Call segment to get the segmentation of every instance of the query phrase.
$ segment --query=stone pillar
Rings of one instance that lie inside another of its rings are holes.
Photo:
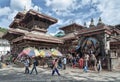
[[[111,71],[116,70],[116,66],[117,68],[119,66],[119,62],[118,53],[117,54],[116,50],[114,50],[110,52],[110,57],[111,63],[110,61]]]
[[[108,54],[109,49],[110,51],[110,46],[109,35],[107,34],[105,34],[105,53]]]
[[[100,42],[101,50],[102,58],[108,59],[107,60],[107,62],[105,62],[105,68],[107,65],[107,69],[110,70],[111,69],[110,66],[110,53],[109,55],[110,47],[110,42],[108,38],[109,36],[109,35],[105,33],[101,35],[101,44]]]
[[[102,57],[103,59],[105,56],[105,45],[106,41],[105,34],[101,34],[100,39],[100,49]]]
[[[109,36],[111,35],[105,34],[105,53],[107,60],[107,66],[108,70],[111,70],[111,63],[110,52],[109,54],[110,50],[110,43]]]

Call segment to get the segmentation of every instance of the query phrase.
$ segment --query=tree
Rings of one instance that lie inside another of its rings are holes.
[[[0,27],[0,32],[6,33],[7,31],[7,29],[5,28]]]

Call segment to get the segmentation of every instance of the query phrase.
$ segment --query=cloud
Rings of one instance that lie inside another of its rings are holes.
[[[46,2],[46,6],[49,6],[55,9],[66,10],[72,5],[73,1],[74,0],[45,0]]]
[[[101,1],[99,5],[97,6],[100,11],[101,11],[101,15],[100,15],[103,19],[105,23],[115,25],[116,24],[120,24],[120,13],[119,15],[120,11],[120,4],[119,6],[120,2],[119,0],[114,0],[116,1],[112,0],[108,1],[110,0],[103,0],[105,1]]]
[[[8,20],[11,20],[12,21],[17,13],[19,12],[15,10],[11,12],[12,13],[8,15]]]
[[[9,25],[13,20],[15,16],[18,12],[23,11],[26,6],[26,10],[33,9],[39,11],[37,10],[42,11],[42,8],[39,6],[33,4],[32,1],[33,0],[21,0],[23,1],[19,0],[10,0],[10,6],[8,7],[0,7],[0,12],[3,12],[1,13],[0,14],[0,26],[4,27],[8,27]]]
[[[82,6],[89,4],[91,0],[82,0],[81,3]]]
[[[10,24],[10,20],[9,20],[6,18],[2,19],[0,21],[0,27],[8,28],[9,24]]]
[[[32,9],[40,12],[41,10],[42,12],[42,8],[38,6],[35,5],[35,7],[34,5]]]
[[[119,6],[120,2],[119,0],[91,0],[93,1],[89,0],[82,0],[81,3],[81,8],[85,8],[86,6],[90,6],[90,9],[89,7],[88,12],[82,12],[82,19],[85,19],[88,25],[89,24],[91,23],[88,21],[92,18],[94,18],[95,26],[97,24],[99,16],[100,17],[101,17],[104,23],[107,24],[111,25],[115,25],[120,23],[120,14],[116,14],[119,13],[120,9],[120,4]]]
[[[77,4],[77,0],[45,0],[46,5],[47,7],[51,7],[54,12],[58,15],[67,16],[69,13],[69,16],[74,14],[70,13],[74,10],[79,8],[79,6]],[[76,7],[76,5],[77,5],[77,6]]]
[[[31,9],[33,4],[32,5],[32,0],[21,0],[23,1],[19,0],[11,0],[10,3],[10,5],[11,9],[15,10],[19,10],[17,11],[25,9],[23,8],[26,7],[26,9]]]
[[[120,4],[119,6],[120,2],[119,0],[103,0],[105,1],[101,0],[81,0],[80,4],[81,2],[81,7],[79,8],[82,8],[78,10],[81,12],[76,13],[75,17],[81,18],[83,20],[81,21],[86,21],[88,25],[90,22],[88,22],[92,19],[90,18],[94,18],[95,25],[97,24],[98,20],[98,19],[100,16],[105,24],[113,25],[120,24],[120,13],[119,15],[120,9]]]
[[[9,15],[9,14],[11,11],[9,7],[5,7],[1,8],[0,6],[0,13],[1,11],[0,16],[2,16]]]
[[[1,18],[0,23],[1,21],[0,26],[3,27],[8,28],[8,27],[13,20],[15,15],[19,12],[15,10],[13,12],[12,10],[9,14],[8,12],[9,15],[5,16],[6,17]]]

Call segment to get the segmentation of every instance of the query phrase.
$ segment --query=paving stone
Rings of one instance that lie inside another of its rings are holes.
[[[81,70],[76,68],[77,69],[67,68],[67,70],[60,70],[61,76],[56,75],[56,74],[53,76],[51,76],[51,69],[36,68],[38,69],[38,75],[37,75],[33,73],[32,75],[28,74],[24,74],[24,68],[18,68],[12,67],[10,68],[0,69],[0,82],[105,82],[103,81],[108,82],[120,82],[120,72],[113,72],[103,71],[100,73],[99,73],[92,71],[87,72],[89,73],[85,73]],[[31,67],[30,70],[31,72]]]

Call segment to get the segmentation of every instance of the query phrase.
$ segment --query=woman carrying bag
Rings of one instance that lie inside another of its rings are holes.
[[[60,76],[60,74],[57,68],[58,66],[58,59],[55,59],[54,63],[53,61],[53,65],[52,76],[53,76],[55,72]]]

